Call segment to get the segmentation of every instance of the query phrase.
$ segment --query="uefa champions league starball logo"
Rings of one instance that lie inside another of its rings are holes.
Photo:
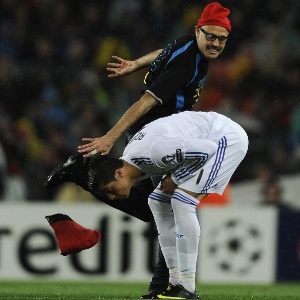
[[[245,275],[251,271],[252,267],[256,264],[258,264],[263,255],[262,246],[262,236],[257,227],[253,224],[251,224],[240,219],[231,219],[213,228],[209,234],[210,240],[208,244],[208,253],[211,255],[217,266],[222,272],[229,274],[229,273],[237,275]]]

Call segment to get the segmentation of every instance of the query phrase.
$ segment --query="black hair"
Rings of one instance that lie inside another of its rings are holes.
[[[115,174],[115,170],[119,168],[122,168],[124,165],[123,161],[117,158],[110,157],[106,155],[100,155],[91,159],[90,164],[89,162],[88,179],[88,184],[89,188],[93,191],[97,191],[98,190],[100,185],[102,184],[106,184],[112,181],[116,180],[114,176]]]

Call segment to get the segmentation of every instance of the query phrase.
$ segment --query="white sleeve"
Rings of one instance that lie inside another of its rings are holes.
[[[195,175],[211,157],[213,157],[217,150],[217,144],[213,141],[201,139],[196,139],[174,140],[169,139],[165,140],[159,140],[153,146],[151,150],[151,158],[153,162],[155,162],[156,166],[166,170],[165,174],[171,173],[171,177],[174,183],[178,185],[186,181]]]

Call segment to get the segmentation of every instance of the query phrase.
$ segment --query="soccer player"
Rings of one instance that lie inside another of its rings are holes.
[[[232,175],[245,156],[248,148],[248,136],[241,126],[224,116],[214,112],[204,112],[187,111],[156,120],[145,126],[134,136],[126,147],[120,159],[99,155],[89,162],[89,184],[90,188],[105,194],[109,200],[121,200],[129,197],[131,188],[137,181],[148,177],[165,175],[154,191],[150,194],[148,202],[154,217],[158,232],[159,241],[169,272],[169,283],[168,288],[156,297],[167,299],[198,299],[195,286],[195,279],[200,233],[200,226],[197,216],[197,206],[200,200],[211,193],[222,194]]]
[[[105,136],[96,138],[83,138],[86,144],[79,146],[78,153],[70,157],[67,162],[56,167],[50,174],[45,185],[48,189],[67,181],[74,182],[90,192],[101,201],[115,208],[146,222],[150,222],[154,219],[148,204],[148,197],[157,183],[157,177],[138,182],[131,190],[130,196],[126,200],[109,201],[107,197],[101,196],[87,185],[87,176],[88,164],[95,153],[108,154],[113,145],[122,134],[126,132],[128,141],[139,130],[145,125],[156,119],[187,110],[192,110],[201,93],[208,69],[209,60],[217,58],[224,50],[231,27],[228,17],[230,11],[215,1],[206,6],[195,28],[195,34],[177,39],[162,50],[158,50],[148,54],[134,61],[123,60],[122,58],[114,57],[118,62],[108,64],[108,71],[112,72],[108,77],[113,77],[125,75],[150,65],[149,71],[144,80],[145,84],[142,97],[127,110],[123,116],[117,123]],[[150,284],[148,292],[142,299],[150,299],[167,286],[168,282],[168,272],[163,257],[159,251],[159,257],[155,273]]]

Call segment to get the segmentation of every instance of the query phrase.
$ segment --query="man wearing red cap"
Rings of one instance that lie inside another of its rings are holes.
[[[231,27],[230,22],[228,18],[230,11],[226,8],[222,7],[219,3],[214,2],[206,6],[198,22],[195,30],[196,30],[197,41],[200,52],[208,59],[212,59],[217,57],[221,54],[224,49],[227,39],[228,35],[231,31]],[[204,35],[200,36],[200,30]],[[203,37],[205,37],[207,41],[203,41]]]
[[[128,214],[147,222],[153,221],[153,216],[148,204],[148,197],[158,183],[152,180],[153,186],[150,181],[141,181],[139,185],[133,188],[129,197],[120,201],[110,201],[104,196],[89,188],[87,180],[87,174],[92,156],[98,153],[104,155],[108,154],[115,142],[126,132],[128,140],[145,125],[156,119],[187,110],[192,110],[199,97],[205,81],[208,68],[209,60],[217,58],[224,50],[231,27],[228,17],[230,11],[222,6],[217,2],[213,2],[206,6],[195,28],[195,34],[177,39],[165,48],[150,53],[134,61],[130,61],[114,56],[117,62],[108,64],[109,78],[126,75],[146,67],[150,66],[149,71],[145,77],[142,97],[129,108],[113,128],[104,136],[97,138],[83,138],[85,144],[78,147],[78,153],[70,157],[67,163],[57,166],[50,174],[45,184],[46,187],[51,188],[56,186],[63,182],[69,181],[74,182],[90,192],[101,201]],[[141,299],[154,299],[166,288],[169,282],[175,287],[179,282],[185,289],[187,293],[186,299],[192,299],[197,296],[195,292],[195,281],[188,279],[180,279],[180,270],[169,275],[163,256],[160,255],[156,270],[149,287],[148,294],[141,297]],[[161,296],[171,300],[173,296],[165,294]]]

